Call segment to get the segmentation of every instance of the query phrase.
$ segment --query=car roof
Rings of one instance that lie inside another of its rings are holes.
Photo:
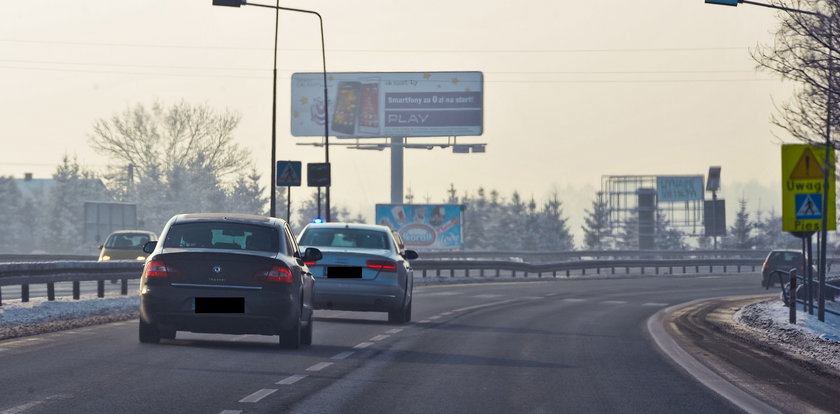
[[[284,220],[277,218],[249,214],[235,213],[190,213],[175,215],[173,223],[184,223],[208,221],[226,221],[242,223],[257,224],[263,225],[270,224],[282,226],[285,222]]]
[[[347,228],[352,229],[373,230],[386,232],[390,232],[392,231],[389,227],[381,225],[366,224],[360,223],[332,222],[327,223],[311,223],[307,224],[306,228]]]
[[[146,230],[120,230],[110,233],[111,235],[118,234],[143,234],[158,235],[155,232]]]

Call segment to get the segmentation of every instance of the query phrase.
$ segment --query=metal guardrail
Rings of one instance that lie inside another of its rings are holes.
[[[727,273],[757,272],[764,258],[702,258],[680,259],[653,259],[649,258],[602,260],[577,260],[529,263],[521,260],[477,260],[472,258],[450,259],[423,259],[411,261],[416,276],[424,277],[455,277],[457,272],[466,277],[471,277],[477,272],[479,277],[499,277],[503,271],[511,273],[513,277],[534,275],[541,278],[545,275],[571,277],[573,271],[583,276],[608,274],[613,275],[622,268],[625,274],[656,274],[673,274],[675,269],[681,269],[682,273],[720,272]],[[47,284],[47,299],[55,300],[55,282],[73,282],[73,299],[78,299],[80,295],[79,283],[83,281],[96,281],[98,297],[104,297],[104,281],[118,279],[122,281],[121,294],[127,295],[127,280],[140,278],[143,263],[135,261],[120,261],[100,262],[80,260],[26,263],[0,263],[0,287],[19,285],[21,289],[21,301],[28,301],[30,284]],[[2,306],[2,290],[0,290],[0,306]],[[833,262],[840,259],[830,259],[828,265]]]
[[[30,285],[37,284],[47,284],[47,300],[55,300],[55,283],[62,282],[73,282],[73,298],[77,300],[80,298],[80,281],[97,281],[97,297],[104,297],[104,284],[106,280],[121,279],[121,295],[127,295],[127,280],[140,278],[144,263],[136,261],[112,261],[106,262],[84,261],[53,261],[55,262],[9,263],[0,263],[0,289],[4,286],[17,285],[21,287],[21,301],[28,302],[30,294]],[[2,305],[2,290],[0,290],[0,307]]]

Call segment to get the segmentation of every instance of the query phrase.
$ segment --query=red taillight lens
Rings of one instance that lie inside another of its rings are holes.
[[[382,272],[396,272],[397,266],[395,262],[388,261],[384,260],[369,260],[365,262],[368,268]]]
[[[313,266],[317,263],[314,261],[308,261],[303,263],[307,266]]]
[[[179,270],[171,266],[167,266],[163,261],[158,260],[150,261],[145,265],[143,275],[148,278],[161,277],[172,277],[176,276],[179,272]]]
[[[293,276],[291,270],[285,267],[281,266],[274,266],[269,270],[258,272],[256,275],[256,279],[263,281],[270,282],[293,283]]]

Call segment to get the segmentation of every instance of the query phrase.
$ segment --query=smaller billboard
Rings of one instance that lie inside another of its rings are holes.
[[[459,249],[463,247],[462,219],[463,205],[451,204],[376,204],[376,223],[386,226],[399,233],[405,241],[406,247],[417,249]]]
[[[656,189],[658,202],[672,202],[702,200],[704,199],[703,175],[695,176],[656,176]]]

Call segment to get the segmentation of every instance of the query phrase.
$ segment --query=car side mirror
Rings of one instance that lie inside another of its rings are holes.
[[[416,251],[412,250],[405,250],[404,254],[402,255],[408,260],[413,260],[418,258],[420,256],[419,255]]]
[[[99,250],[102,250],[104,247],[104,245],[100,244],[98,247]]]
[[[308,247],[305,251],[302,259],[306,262],[315,262],[322,259],[323,255],[321,251],[316,248]]]
[[[144,252],[148,254],[152,253],[156,247],[157,243],[157,241],[149,241],[144,244],[143,248],[143,252]]]

